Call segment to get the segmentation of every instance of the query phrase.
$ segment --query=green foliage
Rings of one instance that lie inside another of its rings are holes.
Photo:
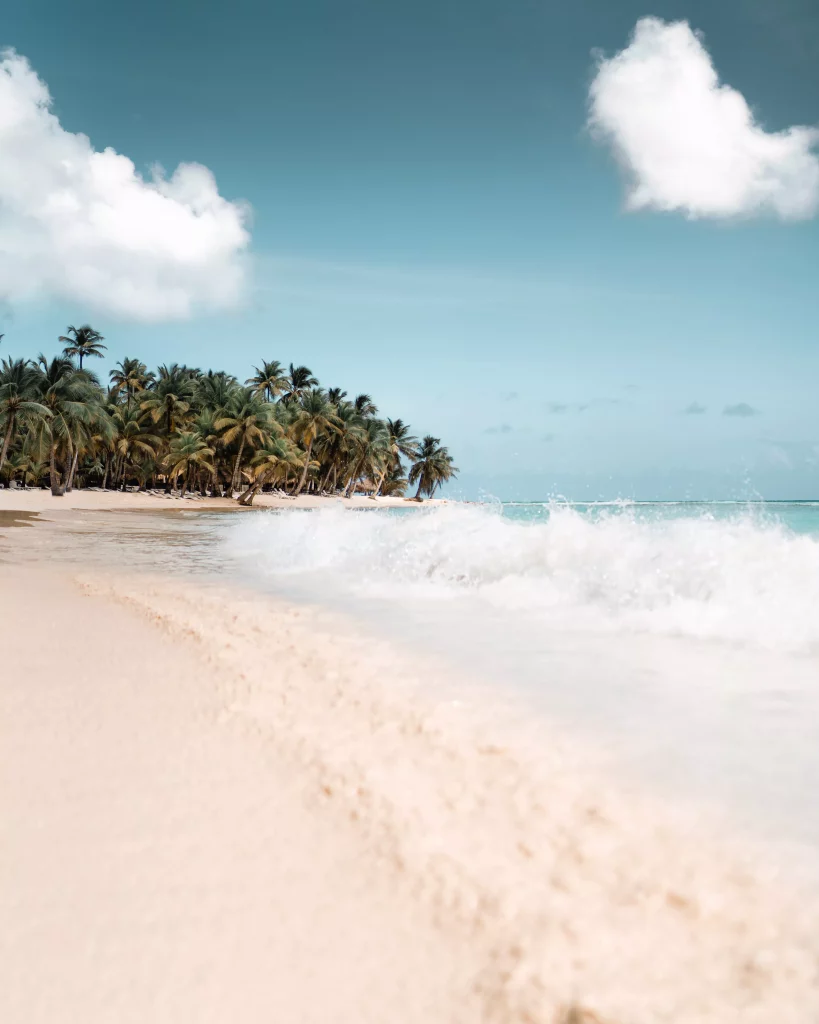
[[[458,471],[453,464],[453,459],[449,454],[448,449],[440,444],[440,439],[427,435],[423,439],[415,454],[415,460],[410,470],[409,479],[410,484],[418,483],[418,489],[414,499],[420,501],[422,494],[432,497],[436,489],[456,475]]]
[[[87,324],[77,328],[69,326],[67,330],[69,336],[60,336],[59,341],[65,344],[63,355],[70,358],[77,357],[79,361],[79,369],[82,370],[83,359],[91,356],[101,358],[107,347],[101,343],[104,341],[103,335]]]
[[[409,482],[418,484],[417,498],[432,494],[457,472],[447,451],[437,439],[427,436],[420,445],[402,419],[381,419],[372,397],[363,392],[351,401],[340,387],[324,391],[308,367],[263,360],[244,384],[228,373],[168,363],[151,372],[139,358],[124,358],[111,370],[107,389],[82,361],[103,354],[103,337],[89,325],[68,328],[62,354],[49,359],[42,355],[35,361],[7,358],[0,363],[0,481],[51,488],[57,496],[77,485],[124,489],[130,485],[217,494],[245,489],[239,500],[248,505],[262,488],[275,487],[297,494],[306,489],[325,493],[354,494],[358,488],[374,496],[403,494]]]

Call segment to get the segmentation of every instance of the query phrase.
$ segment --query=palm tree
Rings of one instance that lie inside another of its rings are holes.
[[[289,367],[289,372],[284,381],[282,400],[286,405],[299,400],[318,385],[318,380],[312,375],[312,371],[305,366],[295,366],[291,363]]]
[[[200,412],[193,425],[193,429],[214,452],[214,460],[211,472],[211,497],[221,496],[221,488],[219,476],[219,464],[216,458],[216,453],[222,442],[222,438],[216,426],[216,422],[221,414],[217,409],[206,407]]]
[[[267,401],[271,402],[286,387],[287,377],[280,362],[274,361],[263,361],[260,367],[254,366],[255,375],[249,378],[245,383],[253,386],[253,390],[259,394],[263,394]]]
[[[39,403],[46,407],[50,415],[40,421],[39,426],[48,449],[49,471],[52,494],[56,496],[64,495],[74,461],[75,440],[80,429],[91,424],[96,418],[101,402],[101,394],[84,373],[78,370],[70,358],[56,357],[49,361],[42,354],[38,359],[39,370],[37,383],[39,395]]]
[[[411,427],[399,418],[395,420],[388,419],[384,422],[387,435],[387,444],[390,454],[377,485],[374,497],[378,497],[381,493],[386,476],[397,468],[400,470],[400,461],[402,456],[411,461],[415,458],[418,449],[417,438],[410,434]]]
[[[389,451],[385,426],[382,421],[374,419],[366,419],[353,444],[353,460],[351,466],[351,473],[345,493],[350,497],[354,495],[357,483],[363,475],[372,480],[381,475],[391,456]]]
[[[70,325],[67,330],[68,336],[60,336],[58,340],[66,345],[62,354],[69,357],[78,357],[80,371],[83,367],[83,358],[90,356],[102,358],[102,353],[108,348],[102,344],[104,339],[102,335],[87,324],[77,328]]]
[[[270,413],[270,405],[266,403],[252,389],[244,388],[237,393],[235,400],[214,423],[215,428],[222,432],[222,440],[225,445],[229,445],[238,440],[239,446],[235,459],[231,481],[231,490],[238,490],[241,479],[241,463],[246,446],[261,445],[274,433],[281,433],[282,429]]]
[[[207,410],[215,414],[227,409],[230,404],[242,390],[236,378],[222,371],[215,372],[210,370],[196,380],[193,395],[194,405],[201,411]]]
[[[175,483],[179,476],[183,474],[183,483],[180,496],[184,498],[189,484],[191,473],[196,467],[202,467],[208,470],[212,470],[213,451],[196,432],[186,431],[174,435],[171,439],[168,452],[165,461],[165,466],[169,473],[171,484]]]
[[[16,478],[19,473],[22,477],[24,486],[25,486],[27,470],[29,469],[30,461],[29,455],[21,451],[10,453],[5,464],[5,470],[7,478],[7,484],[10,485]]]
[[[125,490],[128,474],[128,469],[136,467],[137,463],[147,458],[154,458],[161,442],[161,438],[144,423],[144,414],[127,407],[115,410],[113,417],[116,433],[114,444],[114,450],[121,463],[122,490]]]
[[[292,428],[294,436],[305,446],[305,459],[301,477],[294,494],[300,494],[305,484],[310,466],[312,450],[318,436],[323,433],[338,432],[341,426],[338,416],[324,394],[318,388],[314,388],[303,396],[299,404]]]
[[[67,477],[65,490],[67,494],[72,491],[80,457],[98,452],[101,447],[110,447],[116,434],[116,428],[102,401],[102,393],[94,377],[94,388],[89,403],[88,415],[81,418],[75,417],[72,427],[70,439],[73,452]],[[87,377],[87,371],[78,371],[78,376]]]
[[[35,454],[25,448],[10,455],[6,463],[6,472],[9,483],[20,475],[24,487],[30,484],[36,484],[41,478],[45,471],[45,465],[43,461],[37,458]]]
[[[369,394],[363,393],[356,397],[353,404],[357,413],[364,418],[377,416],[378,409]]]
[[[402,496],[405,492],[408,482],[407,478],[404,474],[403,469],[400,463],[396,463],[381,483],[381,495],[390,497],[397,496]]]
[[[145,364],[136,358],[123,358],[109,374],[111,385],[111,394],[115,397],[124,391],[127,397],[127,404],[130,406],[137,393],[144,391],[154,379],[154,374],[149,372]]]
[[[27,360],[21,359],[14,360],[4,359],[0,371],[0,423],[6,424],[0,451],[0,473],[4,466],[12,439],[19,423],[31,424],[38,419],[45,419],[50,415],[49,410],[37,400],[37,371]]]
[[[302,469],[303,459],[295,445],[288,438],[278,437],[270,440],[253,454],[249,464],[252,474],[252,483],[238,499],[240,505],[251,505],[255,496],[270,478],[281,473],[285,475],[292,469]]]
[[[188,368],[175,364],[160,366],[157,379],[148,391],[144,393],[140,408],[144,411],[148,411],[156,424],[163,420],[167,436],[171,435],[177,431],[181,422],[189,411],[195,388],[195,383]]]
[[[336,387],[327,389],[327,397],[330,402],[335,405],[339,405],[347,396],[347,392],[338,387]]]
[[[332,476],[332,489],[336,491],[339,474],[353,461],[353,456],[364,429],[364,422],[350,402],[340,401],[335,408],[335,414],[338,421],[337,430],[323,435],[317,439],[316,453],[323,463],[324,473],[320,487],[321,492],[326,489]]]
[[[452,465],[453,459],[449,454],[448,449],[440,444],[440,439],[427,434],[423,439],[415,456],[416,460],[410,469],[409,480],[410,485],[418,481],[418,490],[413,500],[421,501],[422,492],[431,497],[439,486],[457,475],[458,469]]]

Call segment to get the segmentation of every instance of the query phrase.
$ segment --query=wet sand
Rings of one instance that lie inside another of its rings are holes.
[[[0,529],[31,525],[38,518],[39,512],[0,509]]]
[[[0,1020],[14,1022],[268,1022],[536,1022],[566,1021],[570,1004],[583,1008],[574,1021],[694,1024],[802,1024],[819,1016],[817,916],[813,902],[763,872],[744,851],[706,835],[651,799],[617,789],[572,738],[505,719],[476,691],[440,674],[420,650],[414,659],[328,613],[186,579],[49,565],[47,530],[5,531],[12,550],[37,538],[38,564],[0,565]]]

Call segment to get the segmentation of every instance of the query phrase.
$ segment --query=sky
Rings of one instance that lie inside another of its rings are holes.
[[[123,356],[225,369],[244,379],[263,358],[308,364],[324,384],[372,394],[384,415],[399,416],[447,443],[461,472],[453,496],[519,499],[819,497],[819,430],[816,259],[819,240],[819,6],[809,0],[740,0],[638,3],[627,0],[417,0],[165,1],[6,0],[1,44],[11,48],[0,74],[0,356],[54,352],[68,324],[93,323],[109,344],[102,375]]]

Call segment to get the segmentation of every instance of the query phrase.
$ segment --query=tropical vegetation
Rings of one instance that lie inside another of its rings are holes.
[[[303,493],[351,495],[361,491],[373,497],[403,495],[409,486],[417,487],[414,498],[431,497],[458,472],[446,447],[430,434],[419,441],[403,419],[381,418],[373,398],[365,392],[351,399],[341,388],[323,388],[309,367],[262,360],[245,382],[223,371],[203,370],[173,363],[151,370],[137,358],[122,358],[103,383],[87,364],[106,350],[103,336],[88,324],[66,329],[61,355],[33,360],[5,358],[0,361],[0,483],[47,487],[58,497],[78,487],[179,490],[180,495],[236,496],[243,505],[251,504],[258,492],[274,489],[294,496]]]

